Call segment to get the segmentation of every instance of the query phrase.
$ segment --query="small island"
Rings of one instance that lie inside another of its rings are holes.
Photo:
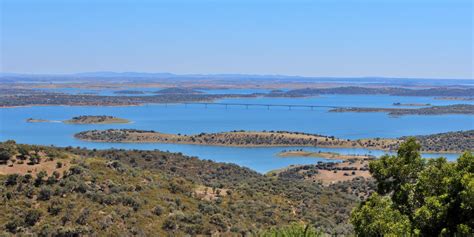
[[[50,120],[42,119],[29,118],[25,120],[27,121],[25,122],[32,123],[44,123],[51,122]]]
[[[125,123],[129,123],[130,121],[126,119],[103,115],[97,116],[93,116],[87,115],[85,116],[81,116],[73,117],[72,119],[63,121],[64,123],[69,124],[110,124]]]
[[[335,152],[327,152],[319,151],[317,152],[307,151],[300,149],[298,150],[285,150],[279,153],[278,154],[279,157],[304,157],[321,158],[338,160],[359,159],[370,159],[375,158],[375,156],[367,155],[347,154],[343,154]]]
[[[96,116],[88,115],[85,115],[81,116],[77,116],[72,118],[68,120],[61,121],[55,120],[40,119],[30,118],[26,119],[26,122],[31,123],[50,123],[54,122],[70,124],[113,124],[126,123],[130,123],[130,121],[126,119],[103,115]]]

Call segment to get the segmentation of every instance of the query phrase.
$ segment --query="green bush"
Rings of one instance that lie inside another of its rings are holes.
[[[319,231],[309,225],[305,225],[298,223],[293,223],[293,224],[286,226],[273,228],[269,230],[264,231],[258,234],[258,236],[263,237],[316,237],[323,236],[321,231]]]
[[[427,159],[422,159],[419,152],[420,146],[414,138],[410,138],[400,145],[397,156],[385,156],[380,159],[372,161],[369,165],[370,171],[377,182],[377,194],[373,194],[367,201],[363,203],[352,212],[351,220],[357,234],[363,236],[377,236],[390,234],[397,235],[418,235],[427,236],[452,235],[472,233],[474,229],[473,213],[474,207],[474,157],[471,153],[467,152],[460,156],[456,162],[448,162],[445,158]]]

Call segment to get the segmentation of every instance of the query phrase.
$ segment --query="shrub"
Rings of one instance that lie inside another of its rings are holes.
[[[163,207],[162,207],[158,205],[159,206],[155,206],[152,211],[153,214],[157,216],[161,216],[162,215],[164,210]]]
[[[6,164],[13,154],[6,150],[2,148],[0,148],[0,164]]]
[[[43,201],[49,200],[51,198],[52,194],[51,188],[49,187],[42,187],[39,192],[38,195],[37,199]]]
[[[264,231],[259,234],[259,236],[266,237],[278,237],[282,236],[287,237],[316,237],[323,236],[322,232],[317,230],[313,227],[309,225],[305,225],[297,223],[295,223],[288,226],[273,228],[269,230]]]
[[[36,224],[40,219],[41,215],[41,212],[38,210],[29,210],[25,213],[24,222],[27,227],[30,226],[32,226]]]
[[[50,202],[52,203],[48,206],[48,212],[52,215],[56,216],[57,215],[61,212],[62,208],[62,203],[58,200],[54,200]]]
[[[6,179],[5,181],[5,185],[8,186],[13,186],[17,184],[17,179],[18,181],[19,175],[17,174],[9,174]]]

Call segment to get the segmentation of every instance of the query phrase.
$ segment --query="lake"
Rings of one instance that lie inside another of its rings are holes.
[[[301,147],[245,148],[171,144],[121,144],[84,142],[74,138],[73,134],[84,130],[116,128],[131,128],[157,131],[167,133],[193,134],[204,132],[219,132],[235,130],[280,130],[322,134],[351,139],[374,137],[397,137],[409,135],[421,135],[443,132],[474,129],[473,115],[451,115],[429,116],[410,115],[395,118],[383,113],[331,113],[324,108],[299,108],[271,107],[268,111],[267,107],[255,107],[231,106],[226,109],[221,105],[210,105],[206,108],[202,105],[188,105],[178,104],[119,107],[108,107],[86,106],[81,107],[65,106],[49,106],[6,108],[0,109],[0,140],[14,139],[19,143],[65,146],[77,146],[102,149],[110,148],[143,149],[157,149],[183,153],[189,155],[221,162],[229,162],[248,167],[262,173],[294,164],[311,164],[325,159],[309,158],[280,158],[275,155],[285,149],[296,149]],[[260,103],[372,107],[393,107],[393,103],[429,103],[433,105],[444,105],[460,103],[473,103],[473,101],[451,101],[435,100],[430,97],[404,97],[380,95],[325,95],[320,97],[300,98],[264,98],[224,99],[216,102],[241,103]],[[76,125],[57,123],[26,123],[26,118],[33,118],[55,120],[65,120],[78,115],[110,115],[132,120],[132,124]],[[384,151],[371,151],[364,149],[303,148],[309,150],[333,151],[348,154],[362,154],[383,155]],[[442,154],[450,160],[456,159],[456,154]],[[424,157],[435,157],[439,154],[425,154]]]

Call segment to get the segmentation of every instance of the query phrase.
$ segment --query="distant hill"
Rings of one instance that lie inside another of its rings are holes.
[[[111,81],[119,81],[123,80],[132,81],[149,81],[165,79],[186,80],[194,80],[198,79],[213,80],[277,80],[280,82],[317,82],[351,84],[383,85],[410,86],[474,86],[474,81],[471,79],[457,79],[453,78],[443,79],[417,78],[374,77],[335,77],[313,76],[280,75],[276,74],[177,74],[166,72],[123,72],[101,71],[95,72],[87,72],[64,74],[38,74],[10,73],[6,72],[0,73],[0,82],[5,81],[11,82],[14,81],[43,81],[52,82],[68,80],[76,80],[81,79],[87,81],[93,79],[105,79]]]
[[[168,73],[155,73],[135,72],[118,72],[102,71],[100,72],[88,72],[71,74],[71,76],[82,77],[108,77],[112,78],[116,77],[133,78],[142,78],[146,77],[151,78],[157,77],[155,78],[174,77],[178,76],[176,74]]]

